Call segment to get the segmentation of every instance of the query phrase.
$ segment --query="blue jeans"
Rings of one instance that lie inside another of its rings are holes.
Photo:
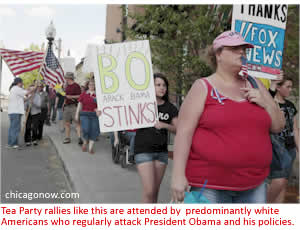
[[[57,108],[58,116],[58,120],[61,121],[63,120],[63,109],[61,108]]]
[[[90,140],[95,141],[98,136],[99,136],[100,132],[99,125],[99,121],[97,116],[95,112],[86,112],[82,111],[84,112],[80,112],[80,119],[83,136],[84,139],[86,140]]]
[[[257,187],[256,188],[243,191],[218,190],[205,188],[203,191],[202,195],[205,196],[207,200],[211,203],[266,203],[266,197],[267,185],[265,181],[262,184]],[[201,188],[196,187],[192,187],[190,191],[200,191]]]
[[[134,148],[135,140],[136,132],[130,132],[126,131],[125,134],[125,135],[130,141],[130,152],[133,156],[134,152]]]
[[[18,145],[18,139],[21,128],[21,120],[22,114],[9,114],[10,124],[10,126],[8,132],[8,145],[11,146]]]

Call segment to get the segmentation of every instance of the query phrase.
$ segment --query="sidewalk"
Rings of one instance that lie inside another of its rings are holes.
[[[65,171],[71,185],[73,192],[77,192],[80,194],[80,198],[74,202],[79,203],[140,203],[142,189],[140,179],[135,167],[130,165],[128,168],[123,169],[120,164],[115,164],[112,162],[110,141],[104,133],[100,136],[99,141],[95,142],[95,154],[92,155],[87,152],[82,152],[81,147],[77,144],[78,138],[76,137],[75,130],[72,128],[71,137],[72,142],[69,144],[63,144],[64,134],[60,132],[58,124],[51,124],[51,126],[44,126],[45,135],[48,135],[56,148],[59,155],[63,163]],[[170,190],[171,176],[172,160],[169,160],[169,164],[167,168],[165,176],[160,189],[159,199],[159,203],[170,203]]]

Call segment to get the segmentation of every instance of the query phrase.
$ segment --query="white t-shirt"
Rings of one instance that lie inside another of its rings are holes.
[[[25,96],[27,92],[25,89],[21,88],[18,86],[13,86],[10,91],[10,93],[8,101],[8,114],[24,114],[24,96]]]

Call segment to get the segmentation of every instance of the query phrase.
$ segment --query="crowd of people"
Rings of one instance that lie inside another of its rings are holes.
[[[202,190],[202,194],[210,203],[265,203],[284,202],[284,198],[288,180],[298,149],[299,127],[297,117],[297,110],[294,104],[287,99],[292,89],[293,81],[283,77],[283,72],[273,81],[269,90],[256,78],[255,81],[257,88],[250,84],[247,76],[240,76],[242,58],[246,58],[246,50],[255,47],[250,43],[246,42],[238,32],[226,31],[221,34],[214,40],[209,53],[210,60],[216,70],[212,75],[198,79],[192,86],[179,110],[169,101],[168,92],[169,88],[167,77],[160,73],[154,74],[154,81],[159,121],[153,127],[124,131],[130,141],[130,152],[141,180],[143,203],[157,203],[159,190],[168,162],[168,132],[176,133],[173,158],[174,159],[171,188],[173,202],[183,202],[186,192]],[[43,84],[32,85],[26,90],[22,88],[22,80],[16,77],[10,91],[8,111],[10,122],[8,141],[8,148],[18,148],[18,138],[20,131],[22,115],[26,112],[26,127],[24,139],[27,146],[38,145],[38,141],[43,138],[43,125],[55,123],[57,112],[61,130],[65,133],[64,144],[71,143],[71,123],[75,124],[79,144],[83,152],[95,153],[94,144],[100,134],[99,122],[98,118],[101,114],[101,108],[97,108],[95,82],[91,79],[86,86],[80,87],[74,80],[74,74],[69,72],[65,74],[66,83],[64,96],[49,88],[45,91]],[[281,162],[275,166],[273,162],[275,152],[279,151],[276,146],[286,150],[280,152]],[[111,144],[116,147],[119,143],[119,132],[114,132],[111,136]]]

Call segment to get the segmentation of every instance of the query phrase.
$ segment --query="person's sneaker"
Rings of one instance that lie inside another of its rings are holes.
[[[78,139],[78,144],[81,145],[83,144],[82,138],[80,136]]]
[[[63,144],[66,144],[71,143],[71,139],[69,138],[65,138],[63,142]]]
[[[19,149],[19,146],[17,145],[12,146],[13,149]]]
[[[34,146],[38,145],[38,143],[35,139],[35,141],[33,141],[33,145],[36,145]]]
[[[31,142],[26,142],[26,146],[31,146]]]
[[[9,145],[6,145],[6,148],[10,149],[14,146]]]

